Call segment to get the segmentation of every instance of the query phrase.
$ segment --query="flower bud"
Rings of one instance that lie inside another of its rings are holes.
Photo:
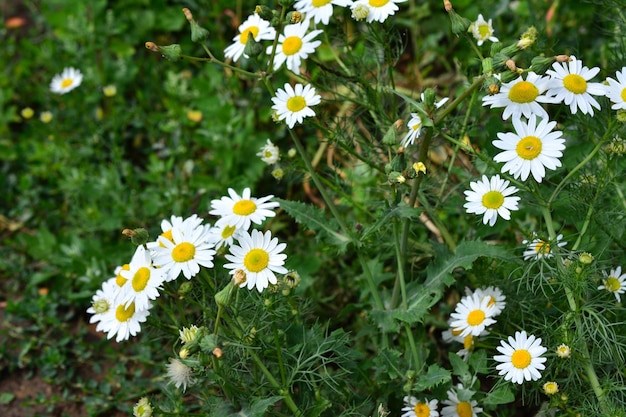
[[[269,21],[274,17],[274,13],[273,10],[268,7],[264,5],[257,5],[255,9],[254,13],[258,14],[262,19]]]
[[[393,124],[391,125],[385,134],[382,140],[382,143],[389,146],[393,146],[396,145],[397,141],[397,137],[398,127],[402,125],[402,120],[398,120]]]
[[[463,17],[458,14],[452,9],[448,12],[451,20],[452,32],[458,36],[459,35],[466,32],[469,28],[471,21]]]
[[[279,0],[279,3],[282,7],[287,8],[291,8],[293,5],[295,1],[296,0]]]
[[[429,111],[433,109],[435,105],[435,90],[432,88],[428,88],[424,91],[423,96],[423,102]]]
[[[555,57],[545,57],[537,56],[533,58],[532,57],[530,70],[538,74],[544,74],[548,70],[555,60]]]
[[[397,183],[401,184],[406,182],[406,179],[401,173],[396,171],[389,172],[388,179],[391,184],[393,184]]]
[[[180,59],[182,53],[181,48],[179,44],[171,44],[173,45],[159,46],[158,45],[159,50],[165,58],[171,61],[175,61]]]
[[[499,80],[503,83],[506,83],[514,80],[515,79],[519,78],[519,74],[517,72],[513,72],[507,71],[501,74],[501,80]]]
[[[562,63],[566,62],[570,62],[572,59],[567,55],[559,55],[555,57],[556,62]]]
[[[189,357],[190,353],[188,349],[186,348],[182,348],[179,352],[179,357],[182,359],[186,359]]]
[[[366,19],[369,14],[369,8],[367,5],[360,3],[355,6],[352,10],[352,11],[351,15],[354,20],[359,21]]]
[[[417,162],[413,164],[412,167],[416,174],[417,176],[420,172],[423,173],[425,176],[426,172],[426,167],[424,163],[422,162]]]
[[[535,28],[531,26],[523,33],[520,39],[517,44],[517,45],[521,50],[525,49],[534,44],[537,38],[537,36],[538,32],[537,32],[536,28]]]
[[[223,354],[223,350],[218,347],[217,347],[213,349],[212,353],[215,357],[219,359]]]
[[[209,31],[206,29],[202,27],[194,20],[193,19],[190,23],[191,33],[191,38],[193,42],[204,42],[209,36]]]
[[[248,31],[248,39],[244,48],[244,54],[249,57],[256,57],[260,55],[264,50],[263,46],[258,42],[255,39],[252,33]]]
[[[213,334],[208,334],[201,338],[199,345],[202,352],[203,352],[208,354],[213,352],[214,349],[218,348],[217,337],[217,335]]]
[[[33,108],[27,107],[21,110],[21,116],[25,119],[29,119],[33,117],[34,115],[34,110],[32,109]]]
[[[594,260],[594,258],[592,254],[585,252],[579,255],[579,262],[585,265],[587,265],[591,264]]]
[[[220,306],[224,306],[229,304],[231,298],[235,288],[234,280],[230,280],[227,285],[214,296],[216,303]]]
[[[46,124],[51,122],[53,118],[53,116],[52,112],[48,111],[44,111],[40,114],[40,118],[41,122],[46,123]]]
[[[302,22],[304,16],[301,12],[297,11],[292,11],[286,14],[286,21],[290,24],[294,24]]]
[[[180,286],[178,290],[178,294],[180,299],[184,299],[186,295],[190,293],[193,288],[193,282],[191,281],[184,281]]]
[[[490,57],[489,57],[482,60],[482,68],[483,74],[492,74],[493,72],[493,59]]]
[[[126,229],[122,230],[122,234],[130,238],[132,243],[136,245],[136,246],[143,245],[147,243],[149,238],[149,234],[147,230],[143,228],[132,229],[134,230]]]
[[[516,71],[517,69],[515,62],[511,59],[508,59],[505,63],[506,67],[511,71]]]

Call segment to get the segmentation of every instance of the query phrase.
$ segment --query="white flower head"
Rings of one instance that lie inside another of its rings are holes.
[[[170,359],[170,363],[166,365],[167,371],[167,376],[172,384],[173,383],[178,389],[182,386],[183,391],[185,391],[188,385],[192,385],[195,382],[193,376],[193,369],[178,359]]]
[[[251,193],[250,188],[245,188],[240,197],[232,188],[228,188],[229,197],[224,196],[219,200],[211,200],[211,206],[212,210],[208,213],[221,217],[216,223],[216,226],[227,225],[232,226],[243,231],[247,231],[252,223],[259,225],[268,217],[274,217],[275,213],[272,209],[279,207],[279,202],[268,201],[275,197],[271,195],[259,198],[251,197]]]
[[[167,281],[175,280],[182,273],[189,280],[200,272],[200,265],[209,268],[213,267],[213,258],[216,252],[213,248],[213,244],[208,241],[208,228],[201,225],[194,227],[194,223],[188,223],[179,228],[175,227],[171,229],[172,239],[162,236],[158,237],[159,246],[155,247],[153,253],[153,261],[154,265],[167,271],[168,276]]]
[[[483,297],[479,294],[475,293],[470,296],[463,297],[457,305],[454,312],[450,315],[450,326],[453,332],[461,331],[459,336],[464,337],[468,335],[479,336],[487,327],[496,322],[493,318],[495,309],[495,306],[488,297]]]
[[[126,305],[120,302],[112,305],[110,309],[103,315],[100,322],[96,328],[97,331],[101,331],[107,333],[107,340],[116,335],[116,343],[129,339],[130,335],[134,336],[141,331],[141,323],[145,322],[149,313],[150,304],[147,309],[142,310],[136,309],[134,301]]]
[[[137,309],[142,310],[148,309],[151,300],[155,300],[160,295],[159,290],[162,284],[167,279],[167,274],[165,270],[153,267],[150,253],[141,245],[139,245],[129,265],[129,269],[120,271],[120,275],[127,279],[120,293],[118,300],[126,305],[132,302],[134,302]]]
[[[470,24],[469,30],[477,41],[478,46],[480,46],[487,40],[494,42],[499,42],[498,38],[493,36],[494,32],[492,25],[492,18],[487,21],[483,18],[482,14],[479,14],[477,20]]]
[[[315,112],[309,107],[319,104],[321,100],[320,96],[316,94],[315,88],[310,85],[303,86],[300,82],[293,87],[287,82],[283,89],[279,88],[276,93],[276,96],[272,98],[273,105],[272,107],[275,111],[279,120],[285,120],[290,129],[294,127],[296,123],[302,124],[305,117],[311,117],[315,116]]]
[[[512,116],[514,120],[519,119],[522,115],[527,118],[534,114],[545,119],[548,119],[548,114],[540,103],[554,103],[556,100],[543,94],[547,90],[550,79],[547,77],[543,77],[533,72],[529,72],[525,81],[521,76],[515,80],[502,84],[500,91],[496,94],[483,97],[483,107],[488,105],[492,108],[498,108],[505,107],[502,116],[504,121]]]
[[[395,14],[395,12],[399,10],[398,3],[406,2],[408,0],[355,0],[351,7],[353,16],[356,20],[362,20],[357,18],[357,10],[359,11],[359,15],[367,8],[366,22],[370,23],[374,21],[383,22],[390,16]]]
[[[219,249],[222,247],[227,247],[231,246],[234,242],[234,240],[239,238],[241,229],[239,229],[234,225],[226,223],[221,223],[211,227],[208,233],[208,242],[215,244],[215,249]]]
[[[439,413],[437,409],[438,407],[438,400],[434,399],[430,401],[427,399],[420,401],[416,398],[412,396],[404,396],[403,401],[405,406],[400,410],[404,412],[401,417],[438,417]]]
[[[481,299],[486,298],[489,300],[488,305],[494,307],[493,313],[493,317],[497,316],[503,311],[506,306],[506,297],[498,287],[490,286],[489,287],[476,289],[475,294],[478,294]]]
[[[563,235],[559,234],[553,243],[539,238],[535,237],[530,241],[524,240],[521,242],[528,247],[526,249],[523,253],[523,258],[525,261],[532,260],[536,260],[544,258],[551,258],[553,255],[553,246],[555,243],[558,248],[563,247],[568,243],[562,241]]]
[[[500,376],[504,375],[505,380],[520,384],[524,381],[532,381],[540,379],[541,375],[539,371],[545,369],[546,358],[540,356],[548,350],[541,345],[541,338],[537,338],[533,335],[527,336],[526,331],[515,332],[515,338],[508,336],[508,343],[502,340],[500,341],[501,345],[496,348],[503,355],[498,355],[494,356],[494,360],[501,363],[496,366]]]
[[[621,72],[616,70],[616,79],[611,78],[607,78],[606,80],[608,84],[605,88],[606,95],[613,104],[611,109],[616,110],[626,110],[626,67],[622,67]]]
[[[447,391],[448,398],[442,402],[444,406],[441,413],[441,417],[476,417],[479,412],[480,414],[483,410],[475,400],[465,401],[460,400],[457,390],[453,388]],[[458,384],[458,388],[462,388],[462,386]]]
[[[226,259],[232,262],[224,265],[225,269],[230,269],[230,274],[233,275],[239,270],[245,271],[246,281],[241,283],[241,287],[246,286],[249,290],[255,287],[260,293],[271,284],[277,284],[277,279],[274,273],[286,274],[288,271],[283,265],[287,255],[281,253],[286,247],[286,243],[279,243],[277,238],[272,238],[270,230],[263,233],[255,229],[251,234],[244,231],[238,241],[238,245],[232,245],[230,248],[230,254],[225,255]]]
[[[506,162],[502,168],[503,173],[509,172],[515,178],[521,178],[524,182],[532,172],[533,179],[540,183],[546,174],[546,168],[553,170],[562,165],[559,159],[563,154],[565,139],[561,138],[563,132],[551,130],[556,126],[556,122],[543,119],[538,123],[533,113],[526,124],[521,119],[513,118],[515,133],[497,133],[499,140],[493,141],[493,145],[504,151],[494,156],[494,162]]]
[[[147,397],[142,397],[136,404],[133,408],[133,417],[151,417],[153,412],[152,408]]]
[[[278,70],[285,61],[287,68],[296,74],[300,74],[300,68],[302,60],[308,58],[308,55],[314,53],[316,48],[321,44],[320,40],[312,40],[323,31],[321,30],[313,30],[307,34],[310,21],[306,20],[299,23],[286,25],[283,34],[279,35],[278,45],[274,59],[274,70]],[[268,55],[272,53],[273,46],[269,46],[266,51]]]
[[[555,62],[553,65],[554,70],[549,70],[545,73],[551,77],[546,95],[550,97],[554,97],[556,103],[562,102],[566,105],[570,106],[570,110],[572,114],[576,113],[579,108],[583,114],[594,115],[594,107],[600,111],[600,105],[591,95],[602,96],[606,95],[606,87],[601,83],[593,83],[588,81],[599,73],[600,69],[597,67],[590,69],[582,65],[582,61],[577,60],[575,56],[570,56],[570,62]]]
[[[51,92],[59,94],[64,94],[76,88],[82,83],[83,77],[82,73],[78,70],[72,67],[68,67],[63,70],[61,74],[58,74],[54,76],[50,84],[50,88]]]
[[[233,43],[225,49],[224,53],[226,58],[231,58],[236,62],[242,55],[246,58],[249,57],[243,53],[250,35],[255,41],[259,42],[263,40],[271,40],[275,39],[276,33],[275,29],[271,26],[269,22],[263,19],[257,14],[251,14],[238,28],[239,34],[233,38]]]
[[[262,161],[269,165],[275,164],[280,158],[280,150],[276,145],[272,143],[270,139],[267,139],[266,143],[262,148],[261,146],[260,152],[255,155],[260,157]]]
[[[473,213],[479,215],[483,214],[483,224],[488,224],[492,227],[496,222],[498,215],[506,220],[510,220],[510,210],[518,210],[518,202],[520,198],[512,195],[518,191],[516,187],[509,186],[509,181],[501,179],[499,175],[492,176],[490,179],[483,175],[482,180],[470,183],[471,190],[466,190],[465,193],[467,202],[463,205],[468,213]]]
[[[180,339],[183,344],[192,342],[196,337],[199,332],[200,329],[195,325],[191,325],[190,327],[184,327],[180,330],[179,331],[179,335]]]
[[[604,278],[603,279],[603,284],[598,287],[598,291],[603,289],[614,294],[618,302],[621,302],[620,294],[626,293],[626,273],[622,274],[622,269],[619,265],[616,269],[611,269],[609,274],[603,271]]]
[[[411,113],[411,118],[407,124],[409,130],[402,140],[401,143],[402,146],[405,147],[412,145],[419,136],[422,128],[422,122],[421,118],[418,113]]]
[[[115,276],[103,282],[101,289],[97,290],[95,295],[93,295],[91,306],[87,309],[87,313],[92,314],[88,323],[96,323],[101,321],[104,316],[112,307],[115,303],[115,301],[120,290],[120,286],[117,285]]]
[[[571,355],[571,349],[568,345],[564,344],[562,344],[557,347],[556,352],[557,356],[563,359],[568,359]]]
[[[202,224],[203,220],[196,214],[194,214],[187,218],[179,216],[172,215],[169,220],[167,219],[163,219],[160,225],[162,232],[160,236],[168,239],[173,242],[172,233],[172,229],[176,228],[180,229],[188,226],[194,229]],[[164,247],[157,238],[155,241],[147,243],[148,249],[153,249],[157,247]]]
[[[316,24],[319,23],[326,25],[328,25],[333,13],[333,6],[347,7],[352,5],[352,0],[297,0],[294,6],[295,9],[305,14],[305,19],[313,19]]]

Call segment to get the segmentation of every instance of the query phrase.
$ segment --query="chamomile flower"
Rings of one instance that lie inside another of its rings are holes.
[[[600,83],[593,83],[588,81],[599,73],[600,69],[597,67],[590,69],[582,65],[582,61],[577,60],[575,56],[570,56],[570,62],[555,62],[553,65],[554,70],[549,70],[545,73],[551,77],[546,95],[550,97],[554,97],[557,103],[564,102],[564,104],[569,105],[571,113],[575,114],[579,108],[583,114],[594,115],[594,107],[600,111],[600,105],[591,95],[604,96],[606,92],[605,86]]]
[[[289,83],[285,83],[284,89],[279,88],[276,93],[276,96],[272,98],[274,104],[271,108],[275,110],[279,120],[285,120],[290,129],[294,127],[296,123],[302,124],[304,117],[311,117],[315,116],[315,112],[309,107],[319,104],[321,100],[320,96],[316,94],[315,88],[309,85],[304,86],[298,83],[293,88]]]
[[[368,12],[366,20],[369,24],[374,21],[383,22],[390,16],[395,14],[395,12],[399,10],[398,3],[406,2],[408,0],[357,0],[352,4],[351,8],[353,11],[358,8],[365,11],[364,7],[367,7]]]
[[[422,126],[422,122],[421,118],[418,113],[411,113],[411,118],[407,124],[409,130],[402,140],[400,144],[404,147],[406,147],[413,144],[415,140],[419,137],[421,130]]]
[[[477,401],[473,400],[467,401],[461,401],[456,390],[451,388],[447,393],[448,398],[442,402],[443,406],[441,416],[444,417],[476,417],[478,413],[482,413],[483,409],[479,407]],[[459,389],[463,387],[459,385]]]
[[[59,94],[64,94],[74,89],[79,86],[82,82],[83,77],[82,73],[78,70],[72,67],[69,67],[64,69],[62,73],[54,76],[50,84],[50,88],[51,92]]]
[[[269,165],[275,164],[280,158],[280,150],[276,145],[272,143],[270,139],[267,139],[266,143],[260,150],[256,155],[260,157],[262,161]]]
[[[293,24],[286,25],[283,34],[279,35],[278,44],[274,61],[274,70],[278,70],[285,61],[287,68],[296,74],[300,73],[301,60],[308,58],[309,54],[313,53],[317,47],[321,44],[320,40],[312,40],[323,31],[321,30],[313,30],[307,34],[310,21],[308,20],[302,22]],[[273,46],[269,46],[266,51],[268,55],[272,53]]]
[[[550,258],[553,256],[551,242],[535,237],[531,241],[525,240],[521,242],[527,246],[526,250],[523,253],[523,258],[525,261],[532,260],[536,260],[544,258]],[[562,242],[563,235],[559,234],[556,238],[554,242],[558,248],[565,246],[568,242]]]
[[[490,179],[483,175],[482,180],[470,183],[471,190],[466,190],[465,192],[467,203],[463,204],[467,212],[479,215],[483,214],[483,224],[488,224],[492,227],[496,222],[498,215],[506,220],[510,220],[510,210],[518,210],[518,202],[520,198],[512,195],[518,191],[517,187],[509,186],[509,181],[501,179],[499,175],[492,176]]]
[[[506,306],[506,297],[498,287],[490,286],[486,288],[478,288],[474,293],[479,295],[480,299],[487,298],[489,299],[488,305],[495,307],[492,314],[494,317],[498,315],[503,311]]]
[[[502,116],[504,121],[512,116],[514,120],[519,119],[522,115],[527,118],[534,114],[545,119],[548,119],[548,113],[539,103],[555,103],[554,99],[542,94],[547,90],[550,79],[547,77],[543,77],[533,72],[529,72],[525,81],[521,76],[513,81],[507,83],[503,83],[498,93],[493,95],[488,95],[483,98],[483,107],[488,105],[492,108],[498,108],[505,107]]]
[[[152,260],[149,252],[141,244],[137,248],[129,265],[129,269],[121,271],[120,275],[128,280],[123,287],[118,300],[126,305],[134,301],[136,309],[143,310],[148,309],[151,300],[155,299],[160,295],[159,290],[161,285],[167,277],[166,271],[162,269],[158,269],[152,266]]]
[[[238,28],[239,34],[233,38],[233,43],[225,49],[224,53],[226,58],[231,58],[236,62],[242,55],[246,58],[249,57],[243,53],[250,35],[257,42],[264,40],[271,40],[275,39],[276,33],[275,29],[271,26],[269,22],[263,19],[257,14],[251,14]]]
[[[112,305],[110,309],[104,313],[96,329],[97,331],[101,331],[107,333],[107,340],[116,335],[116,343],[129,339],[130,335],[134,336],[141,331],[141,323],[145,322],[149,313],[150,304],[147,309],[141,310],[137,309],[134,302],[126,305],[121,302]]]
[[[214,226],[209,229],[207,238],[209,242],[214,244],[217,251],[222,247],[229,247],[234,243],[234,239],[238,239],[240,234],[240,230],[236,226],[225,223],[221,223]]]
[[[494,304],[490,303],[491,299],[475,293],[470,296],[463,297],[456,307],[454,312],[450,316],[450,326],[453,331],[460,331],[459,336],[464,337],[468,335],[478,336],[490,325],[496,322],[493,318],[493,314],[495,310]]]
[[[610,78],[606,79],[608,86],[606,86],[606,95],[613,104],[611,109],[616,110],[626,110],[626,67],[622,67],[621,72],[619,71],[616,72],[616,79]]]
[[[241,287],[245,286],[249,289],[256,288],[260,293],[271,284],[277,284],[277,279],[275,273],[287,274],[288,270],[283,265],[287,255],[281,253],[286,247],[286,243],[278,243],[278,238],[272,238],[270,230],[263,233],[255,229],[251,234],[244,231],[238,241],[238,245],[233,245],[229,248],[231,253],[224,256],[231,262],[224,265],[225,269],[230,269],[230,275],[235,274],[239,269],[246,273],[246,281],[241,283]]]
[[[178,389],[182,386],[183,391],[185,391],[188,385],[192,385],[195,382],[193,376],[193,369],[178,359],[170,359],[170,363],[166,365],[167,371],[167,376],[172,384],[173,383]]]
[[[615,296],[617,301],[621,302],[620,294],[626,293],[626,273],[622,274],[622,269],[619,265],[616,269],[611,269],[609,274],[603,271],[604,278],[603,279],[603,285],[599,286],[598,290],[604,289],[607,291],[612,292]]]
[[[564,344],[562,344],[557,347],[556,352],[556,353],[559,358],[566,359],[570,357],[571,355],[571,349],[568,345]]]
[[[305,19],[313,19],[316,24],[321,23],[325,25],[329,24],[330,19],[333,13],[333,6],[347,7],[352,5],[352,0],[297,0],[294,6],[295,9],[305,14]]]
[[[492,18],[487,21],[483,18],[482,14],[479,14],[477,20],[471,23],[468,29],[472,34],[477,41],[478,46],[480,46],[487,40],[494,42],[499,42],[498,38],[493,36],[494,32],[492,25]]]
[[[170,281],[175,279],[182,273],[188,279],[190,279],[200,272],[200,265],[209,268],[213,267],[213,258],[216,252],[213,248],[213,244],[207,241],[207,236],[208,228],[201,226],[194,227],[193,223],[188,223],[179,228],[175,227],[171,229],[172,235],[172,239],[162,236],[158,237],[159,246],[154,248],[153,259],[154,265],[167,271],[168,276],[166,280]]]
[[[172,228],[182,228],[188,225],[192,228],[195,228],[201,225],[203,221],[203,219],[196,215],[198,214],[194,214],[189,217],[185,218],[178,216],[172,215],[169,220],[165,219],[162,220],[160,226],[162,230],[161,236],[168,239],[168,240],[173,241],[172,234]],[[159,246],[163,247],[163,245],[159,243],[158,238],[153,242],[147,242],[147,248],[152,249]]]
[[[216,226],[220,226],[225,224],[246,231],[250,228],[251,222],[260,225],[266,218],[275,216],[275,212],[272,209],[279,207],[279,202],[268,201],[275,197],[271,195],[259,198],[251,197],[250,187],[245,189],[240,197],[232,188],[228,188],[229,197],[224,196],[219,200],[212,200],[210,214],[220,216],[220,219],[216,222]]]
[[[87,309],[87,313],[92,314],[88,323],[97,323],[101,321],[105,313],[107,313],[114,303],[120,288],[116,282],[116,278],[114,277],[103,282],[101,289],[97,290],[95,296],[93,294],[91,306]]]
[[[508,336],[508,343],[502,340],[501,345],[496,348],[503,355],[498,355],[494,356],[494,360],[501,363],[496,366],[500,376],[503,375],[506,381],[511,381],[518,384],[522,384],[524,380],[528,381],[541,379],[541,375],[539,371],[545,369],[544,363],[547,359],[541,356],[545,353],[547,349],[541,345],[541,338],[537,338],[533,335],[528,336],[525,331],[515,332],[515,338]]]
[[[495,162],[505,162],[502,168],[503,173],[508,172],[515,178],[521,178],[524,182],[532,172],[533,179],[540,183],[546,174],[546,168],[553,170],[561,166],[560,158],[565,147],[561,131],[551,131],[556,126],[556,122],[550,122],[546,118],[537,123],[536,117],[533,113],[526,124],[521,119],[513,118],[515,133],[497,133],[499,140],[492,141],[494,146],[504,151],[494,156]]]
[[[142,397],[135,405],[133,408],[133,417],[151,417],[153,412],[152,408],[147,397]]]
[[[414,396],[405,396],[403,399],[405,405],[402,409],[403,412],[402,417],[438,417],[439,413],[437,409],[438,405],[438,400],[434,399],[429,402],[426,398],[422,401],[417,400]]]

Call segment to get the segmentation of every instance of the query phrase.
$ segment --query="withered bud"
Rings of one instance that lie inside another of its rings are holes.
[[[511,59],[508,59],[505,63],[506,67],[511,71],[516,71],[517,69],[515,62]]]
[[[123,229],[122,234],[130,238],[136,235],[136,232],[130,229]]]
[[[235,284],[240,286],[240,285],[244,284],[247,280],[246,272],[241,269],[239,269],[234,272],[233,276],[233,280]]]
[[[215,357],[219,359],[223,355],[223,351],[220,348],[216,347],[212,352],[212,353]]]
[[[500,92],[500,87],[497,83],[493,83],[488,86],[488,91],[489,95],[494,95]]]
[[[193,16],[191,12],[188,8],[183,8],[182,10],[185,15],[185,16],[188,21],[192,21],[193,20]]]
[[[571,62],[571,60],[570,56],[566,55],[557,55],[555,58],[556,62],[564,63],[565,62]]]
[[[450,12],[453,8],[452,4],[449,0],[445,0],[443,1],[444,5],[444,10],[445,8],[446,12]]]
[[[159,50],[158,46],[153,42],[146,42],[145,45],[146,48],[154,52],[158,52]]]

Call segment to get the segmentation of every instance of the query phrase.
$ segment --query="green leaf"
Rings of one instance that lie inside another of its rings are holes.
[[[408,306],[406,310],[402,309],[393,310],[393,317],[396,319],[410,324],[420,322],[428,312],[428,311],[441,297],[441,291],[423,286],[419,286],[412,293],[407,300]]]
[[[381,370],[381,373],[386,373],[392,381],[394,379],[402,378],[404,374],[404,366],[400,364],[401,353],[399,351],[390,349],[385,347],[375,358],[375,363],[378,365],[374,368]]]
[[[275,396],[267,398],[259,398],[257,397],[253,398],[249,406],[244,408],[239,412],[231,415],[233,417],[244,417],[262,417],[266,415],[267,409],[278,401],[282,400],[282,396]]]
[[[399,206],[388,208],[380,215],[375,223],[364,229],[360,236],[360,240],[363,241],[370,237],[370,235],[379,231],[385,226],[389,226],[391,223],[391,219],[396,218],[402,219],[409,218],[417,218],[423,210],[422,208],[414,208],[404,205],[399,205]]]
[[[485,374],[489,373],[489,369],[487,363],[487,354],[485,350],[478,350],[473,352],[472,352],[469,358],[468,362],[470,366],[476,373],[481,374]]]
[[[453,374],[458,376],[462,378],[469,375],[469,365],[457,354],[453,352],[449,352],[448,357],[453,369]]]
[[[294,218],[296,222],[302,224],[309,229],[316,232],[322,240],[335,246],[342,252],[346,249],[347,245],[351,242],[350,238],[338,232],[339,226],[336,220],[328,217],[321,211],[315,207],[301,202],[285,200],[276,198],[282,208]]]
[[[494,405],[505,404],[513,402],[515,399],[514,393],[512,391],[507,385],[500,385],[488,394],[483,401],[483,404],[488,405]]]
[[[4,392],[0,393],[0,404],[1,404],[5,405],[10,403],[15,397],[15,395],[11,393],[7,392]]]
[[[451,375],[450,371],[442,368],[438,364],[433,364],[429,366],[429,367],[425,375],[420,375],[416,382],[415,389],[418,391],[422,391],[429,390],[441,384],[449,382],[451,379]]]

